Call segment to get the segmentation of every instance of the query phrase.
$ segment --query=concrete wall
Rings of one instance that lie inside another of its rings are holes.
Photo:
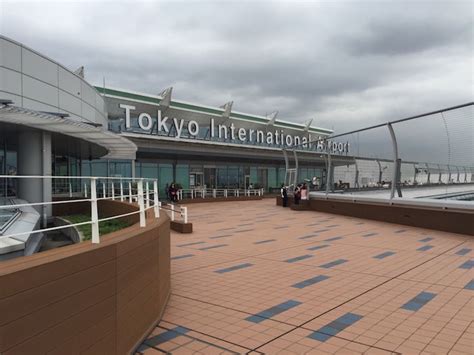
[[[84,120],[102,124],[104,129],[107,129],[107,115],[105,102],[102,96],[90,85],[83,79],[58,63],[39,53],[5,37],[0,36],[0,98],[13,100],[15,106],[17,106],[39,111],[56,112],[64,112],[69,114],[71,119]]]
[[[136,225],[102,237],[99,246],[86,242],[0,263],[0,351],[1,355],[20,354],[128,354],[137,346],[160,319],[170,292],[170,226],[168,217],[163,216],[159,219],[150,218],[146,227],[141,228]]]

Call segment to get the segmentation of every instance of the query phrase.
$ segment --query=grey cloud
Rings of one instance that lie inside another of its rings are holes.
[[[100,86],[104,76],[108,85],[156,94],[165,87],[174,86],[174,98],[216,106],[233,99],[235,110],[259,114],[279,110],[281,118],[301,122],[315,117],[315,124],[341,131],[471,100],[472,94],[472,4],[464,2],[353,1],[328,3],[272,2],[153,2],[43,3],[36,5],[13,2],[2,2],[1,33],[20,41],[72,68],[85,65],[88,80]]]

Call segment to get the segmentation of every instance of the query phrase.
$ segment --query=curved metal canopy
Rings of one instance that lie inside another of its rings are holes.
[[[10,105],[0,106],[0,122],[22,125],[33,128],[62,134],[80,139],[101,146],[109,152],[102,158],[113,159],[129,159],[134,160],[136,156],[137,146],[132,142],[126,138],[105,130],[93,125],[66,117],[66,114],[46,113]]]

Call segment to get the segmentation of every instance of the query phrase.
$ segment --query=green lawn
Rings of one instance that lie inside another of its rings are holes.
[[[101,236],[130,226],[128,222],[118,219],[114,219],[101,222],[99,222],[99,232]],[[78,215],[71,215],[63,216],[61,217],[73,223],[78,223],[90,221],[90,215],[76,214]],[[86,225],[75,226],[82,234],[85,240],[91,240],[92,234],[92,228],[90,223]]]

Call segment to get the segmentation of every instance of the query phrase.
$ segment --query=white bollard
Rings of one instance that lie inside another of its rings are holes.
[[[184,222],[186,225],[188,222],[187,207],[181,207],[181,215],[183,216]]]
[[[140,218],[140,227],[145,227],[146,225],[145,209],[144,204],[144,198],[143,183],[143,179],[139,179],[137,184],[138,190],[138,200],[139,208],[140,214],[139,212]]]
[[[153,183],[154,201],[154,206],[155,218],[159,218],[160,216],[159,206],[158,191],[158,184],[157,180],[154,180]]]
[[[92,239],[92,243],[96,244],[100,243],[99,232],[98,214],[97,201],[96,180],[96,178],[91,178],[91,217]]]
[[[171,204],[171,221],[174,221],[175,219],[175,213],[174,204]]]

